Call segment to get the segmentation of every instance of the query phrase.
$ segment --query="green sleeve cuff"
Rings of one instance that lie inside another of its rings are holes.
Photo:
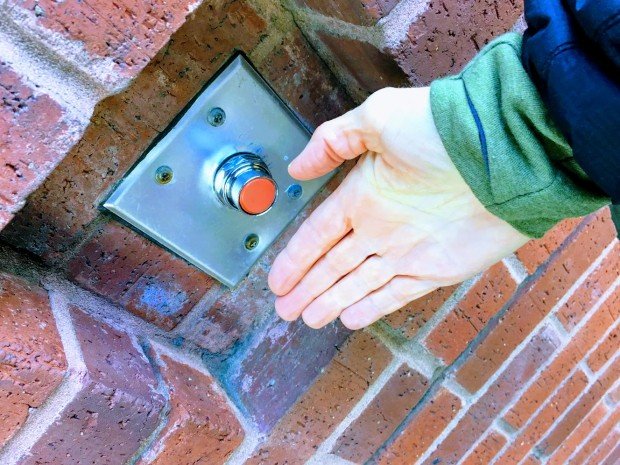
[[[459,75],[434,81],[431,86],[431,106],[434,120],[445,147],[455,165],[476,196],[489,211],[530,237],[540,237],[557,222],[568,217],[583,216],[608,204],[610,199],[602,195],[573,159],[571,148],[551,120],[535,87],[521,64],[521,36],[510,32],[488,44]]]

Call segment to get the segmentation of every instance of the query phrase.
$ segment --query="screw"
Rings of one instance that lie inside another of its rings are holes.
[[[167,166],[160,166],[155,173],[155,178],[156,182],[163,185],[169,183],[173,178],[173,172],[171,168]]]
[[[298,184],[291,184],[286,190],[288,197],[292,199],[297,199],[301,197],[303,192],[303,191],[302,187]]]
[[[226,119],[226,115],[223,109],[217,107],[213,107],[209,112],[207,119],[210,125],[216,127],[220,126],[224,123]]]
[[[250,251],[255,249],[258,245],[259,243],[259,239],[258,235],[254,234],[249,234],[245,239],[244,244],[246,249]]]

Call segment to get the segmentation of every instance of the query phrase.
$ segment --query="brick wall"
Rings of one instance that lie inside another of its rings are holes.
[[[492,0],[284,0],[278,3],[267,0],[119,0],[0,0],[0,382],[0,463],[5,464],[318,464],[377,463],[617,464],[620,459],[618,322],[620,310],[620,250],[607,211],[563,222],[542,239],[528,243],[515,254],[461,285],[437,290],[363,331],[351,333],[336,323],[318,331],[276,319],[265,280],[271,260],[307,213],[302,215],[235,290],[229,291],[201,272],[100,212],[99,203],[156,137],[236,49],[244,51],[268,81],[310,127],[349,109],[372,91],[385,86],[420,85],[457,70],[494,36],[522,25],[520,2]],[[336,186],[342,174],[309,207],[308,212]]]

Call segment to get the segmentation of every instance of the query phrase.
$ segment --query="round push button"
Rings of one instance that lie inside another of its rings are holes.
[[[272,179],[264,177],[258,177],[250,180],[242,187],[239,196],[239,204],[242,210],[249,214],[255,215],[263,213],[269,209],[273,204],[276,198],[276,186]]]
[[[226,159],[217,169],[214,180],[214,189],[221,202],[227,206],[251,215],[259,215],[269,210],[275,202],[277,195],[277,186],[271,175],[265,162],[259,156],[249,153],[239,153]]]

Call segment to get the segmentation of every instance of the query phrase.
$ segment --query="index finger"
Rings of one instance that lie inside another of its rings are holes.
[[[351,229],[350,221],[346,218],[345,205],[341,200],[340,190],[338,189],[327,198],[302,224],[286,246],[275,259],[269,274],[268,283],[273,293],[280,296],[287,294],[305,275],[314,263],[326,253],[348,233]]]

